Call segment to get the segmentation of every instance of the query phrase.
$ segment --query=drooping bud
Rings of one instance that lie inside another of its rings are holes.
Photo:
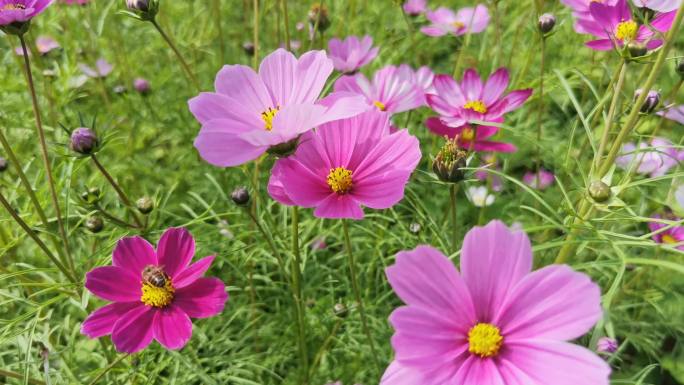
[[[598,352],[607,353],[614,353],[616,352],[618,348],[618,344],[617,340],[614,339],[609,337],[603,337],[598,340],[597,345],[597,350]]]
[[[149,94],[151,90],[151,86],[149,81],[143,78],[136,78],[133,83],[134,85],[135,90],[139,93],[143,95],[145,95]]]
[[[82,127],[74,130],[71,135],[70,147],[74,151],[81,154],[86,155],[93,154],[91,153],[95,152],[99,144],[98,139],[94,131],[88,128]]]
[[[677,74],[679,74],[682,79],[684,79],[684,60],[679,60],[676,64],[675,70]]]
[[[0,158],[0,172],[3,172],[7,170],[8,166],[8,162],[5,158],[1,157]]]
[[[452,139],[447,139],[447,141],[434,159],[432,167],[433,171],[441,181],[449,183],[458,183],[464,179],[464,172],[460,169],[466,166],[466,161],[468,156],[468,152],[459,148],[458,143],[456,138]]]
[[[648,92],[645,100],[640,109],[640,113],[648,114],[652,113],[656,108],[660,102],[661,94],[656,91],[652,90]],[[634,98],[635,101],[640,97],[643,90],[639,89],[635,91]]]
[[[597,202],[601,203],[609,200],[612,194],[610,187],[606,184],[599,180],[597,180],[592,182],[589,186],[588,191],[590,196]]]
[[[648,49],[647,49],[646,45],[641,43],[632,41],[628,43],[627,47],[632,58],[636,58],[644,56],[648,53]]]
[[[231,195],[231,198],[236,205],[241,206],[245,206],[249,203],[250,199],[250,195],[248,189],[244,186],[240,186],[233,191]]]
[[[312,28],[317,28],[318,32],[323,32],[328,29],[331,23],[329,17],[328,12],[328,8],[323,4],[315,3],[311,8],[308,14],[309,22]]]
[[[538,22],[538,26],[540,31],[544,34],[546,34],[552,31],[556,24],[556,19],[554,15],[549,13],[545,13],[540,16]]]
[[[144,214],[148,214],[153,211],[154,207],[154,201],[149,197],[146,196],[141,198],[136,201],[136,207],[140,213]]]
[[[96,187],[94,187],[90,188],[81,194],[81,198],[87,203],[89,204],[93,204],[97,203],[100,199],[101,197],[101,193],[100,189]]]
[[[346,318],[348,314],[348,309],[345,305],[341,303],[338,303],[334,305],[333,311],[336,316],[340,318]]]
[[[98,216],[93,215],[87,218],[85,225],[88,230],[93,233],[98,233],[103,230],[104,226],[104,223],[102,219]]]
[[[255,52],[255,47],[253,43],[251,42],[247,42],[243,43],[242,47],[245,53],[249,56],[254,56]]]

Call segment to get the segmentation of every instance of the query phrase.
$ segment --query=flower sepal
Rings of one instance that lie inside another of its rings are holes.
[[[272,146],[268,148],[267,153],[276,157],[277,158],[286,158],[295,153],[299,144],[300,138],[299,136],[292,140]]]
[[[0,30],[1,30],[6,34],[11,35],[22,36],[30,29],[31,19],[23,22],[17,22],[11,23],[7,25],[0,26]]]

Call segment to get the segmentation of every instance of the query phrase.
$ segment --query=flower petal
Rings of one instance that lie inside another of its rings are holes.
[[[508,86],[509,82],[509,71],[505,68],[500,68],[491,75],[484,86],[482,94],[482,100],[485,105],[491,105],[501,97],[505,91]]]
[[[290,103],[297,104],[314,103],[321,93],[329,76],[333,71],[333,63],[322,49],[317,51],[310,51],[302,55],[298,60],[296,72],[296,80],[292,94]]]
[[[104,266],[93,269],[86,274],[85,286],[90,292],[103,299],[116,302],[128,302],[139,301],[141,296],[141,275],[135,276],[129,271],[120,267],[112,266]]]
[[[153,321],[153,338],[166,348],[172,350],[176,350],[182,348],[190,338],[192,334],[192,323],[189,317],[179,306],[171,305],[157,311]]]
[[[145,306],[139,306],[134,308],[122,316],[114,325],[112,333],[112,340],[117,351],[123,353],[135,353],[145,348],[152,342],[153,336],[153,323],[155,316],[156,308]]]
[[[479,357],[472,355],[461,366],[452,383],[455,385],[469,385],[473,384],[482,385],[511,385],[504,382],[500,373],[494,360],[490,359],[482,359]]]
[[[195,243],[193,237],[186,228],[169,228],[164,232],[159,241],[157,251],[159,265],[163,267],[165,272],[174,280],[190,263],[195,253]]]
[[[225,65],[218,73],[216,77],[215,84],[216,91],[231,98],[242,102],[245,108],[247,108],[253,115],[257,116],[268,109],[276,107],[275,103],[272,99],[266,86],[260,77],[249,67],[242,65]]]
[[[278,49],[265,57],[261,63],[259,69],[259,75],[267,87],[276,106],[284,106],[290,103],[290,97],[295,86],[297,61],[293,54],[283,49]]]
[[[349,195],[340,195],[332,193],[329,196],[318,204],[314,212],[314,216],[321,218],[340,219],[353,219],[358,220],[363,219],[364,215],[363,211],[359,203]]]
[[[266,151],[267,146],[263,145],[254,145],[237,135],[239,132],[243,132],[250,129],[250,127],[242,125],[239,122],[226,120],[212,120],[204,125],[195,140],[194,145],[203,159],[213,165],[220,167],[226,167],[237,166],[257,158]]]
[[[81,334],[85,335],[90,338],[98,338],[112,333],[116,321],[129,311],[138,306],[145,306],[139,302],[115,302],[104,306],[91,313],[83,322],[81,328]]]
[[[189,316],[193,318],[208,318],[220,313],[224,310],[225,303],[228,299],[228,295],[225,290],[225,285],[220,279],[212,277],[208,278],[204,277],[196,280],[195,282],[176,291],[173,304],[179,307]]]
[[[410,367],[403,365],[395,360],[388,367],[382,377],[380,385],[431,385],[431,382],[428,382],[420,372]]]
[[[153,246],[147,241],[140,236],[122,238],[117,243],[113,252],[112,265],[125,269],[135,276],[140,276],[145,267],[149,265],[157,265],[157,257]]]
[[[209,268],[213,262],[216,256],[208,256],[203,258],[192,264],[178,273],[173,282],[173,284],[176,289],[184,287],[190,285],[203,275]]]

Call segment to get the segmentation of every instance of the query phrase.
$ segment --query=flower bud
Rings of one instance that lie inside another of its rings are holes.
[[[336,305],[335,303],[333,310],[335,315],[340,318],[345,318],[347,317],[349,312],[347,307],[343,304],[341,303],[337,303]]]
[[[149,0],[126,0],[126,5],[128,9],[133,10],[145,12],[149,11]]]
[[[245,53],[249,56],[254,56],[255,52],[255,47],[253,43],[251,42],[247,42],[243,43],[242,47]]]
[[[632,58],[636,58],[641,57],[646,55],[648,51],[647,47],[644,44],[636,42],[631,42],[629,43],[628,43],[627,47]]]
[[[328,8],[324,5],[319,3],[315,3],[311,8],[308,14],[309,22],[312,28],[316,28],[320,32],[324,32],[331,24],[328,13]]]
[[[433,171],[441,181],[449,183],[458,183],[464,179],[464,172],[460,169],[466,166],[466,160],[468,156],[468,153],[458,147],[457,139],[448,139],[446,143],[442,148],[434,159],[432,167]]]
[[[618,348],[618,344],[617,340],[607,337],[603,337],[598,340],[597,345],[597,350],[598,352],[609,353],[614,353],[616,352]]]
[[[120,84],[113,87],[113,91],[115,94],[120,95],[126,93],[127,91],[126,87],[123,85]]]
[[[142,20],[147,20],[145,21],[153,20],[158,12],[158,0],[125,0],[128,10],[134,13]]]
[[[682,79],[684,79],[684,60],[681,60],[676,63],[676,65],[675,70],[677,74],[679,74]]]
[[[1,157],[0,158],[0,172],[3,172],[7,170],[8,166],[8,162],[5,158]]]
[[[248,189],[244,186],[240,186],[233,191],[231,195],[231,198],[236,205],[241,206],[245,206],[249,203],[250,199],[250,195]]]
[[[143,95],[145,95],[149,94],[151,90],[151,86],[148,80],[147,80],[143,78],[136,78],[133,83],[134,85],[135,90],[139,93]]]
[[[656,108],[660,102],[661,97],[659,92],[652,90],[648,92],[645,100],[640,109],[640,113],[648,114],[652,113]],[[635,102],[641,95],[642,91],[643,90],[639,89],[635,91],[634,98]]]
[[[101,197],[101,193],[100,189],[96,187],[94,187],[90,188],[81,194],[81,198],[87,203],[89,204],[93,204],[97,203],[100,199]]]
[[[98,139],[94,131],[88,128],[81,127],[74,130],[71,135],[71,139],[70,146],[72,150],[76,152],[81,154],[86,155],[92,154],[96,150],[99,143]]]
[[[556,19],[554,15],[549,13],[545,13],[540,16],[538,22],[538,26],[540,31],[544,34],[546,34],[552,31],[556,24]]]
[[[93,215],[87,218],[85,225],[88,230],[93,233],[98,233],[103,230],[104,226],[104,223],[102,219],[98,216]]]
[[[136,207],[140,213],[144,214],[148,214],[153,211],[154,207],[154,201],[150,198],[146,196],[141,198],[136,201]]]
[[[599,180],[597,180],[592,182],[589,186],[588,190],[590,195],[594,201],[601,203],[609,200],[612,194],[610,187],[606,184]]]

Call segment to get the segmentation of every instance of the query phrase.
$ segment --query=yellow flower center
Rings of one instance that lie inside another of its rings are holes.
[[[465,24],[459,21],[456,21],[452,23],[452,27],[453,26],[458,29],[464,28],[465,26]]]
[[[331,170],[327,177],[327,183],[333,191],[339,194],[344,194],[348,192],[352,187],[353,183],[352,175],[352,171],[347,169],[343,167],[338,167]]]
[[[619,40],[624,41],[631,41],[635,39],[637,35],[638,29],[638,24],[634,21],[630,20],[621,22],[617,25],[615,33],[615,37]]]
[[[374,101],[373,104],[381,111],[386,111],[386,107],[385,104],[379,101]]]
[[[668,234],[666,234],[662,236],[662,242],[668,244],[675,244],[680,242],[672,236]]]
[[[465,127],[461,132],[460,137],[462,141],[469,142],[474,140],[475,138],[475,132],[472,128],[468,127]]]
[[[149,306],[162,308],[167,306],[173,301],[175,290],[170,279],[166,279],[164,286],[160,287],[156,286],[149,282],[143,281],[142,288],[141,302]]]
[[[273,128],[273,120],[279,110],[279,106],[275,107],[277,108],[269,108],[265,111],[261,113],[261,117],[264,122],[266,131],[271,131]]]
[[[474,101],[468,101],[464,106],[465,109],[469,109],[476,112],[483,114],[487,112],[487,108],[483,101],[479,101],[481,100],[478,100]]]
[[[487,323],[479,323],[472,327],[468,333],[469,352],[482,358],[491,357],[497,355],[503,343],[503,338],[498,327]]]
[[[7,4],[0,8],[0,11],[15,10],[25,10],[26,8],[27,7],[23,4]]]

